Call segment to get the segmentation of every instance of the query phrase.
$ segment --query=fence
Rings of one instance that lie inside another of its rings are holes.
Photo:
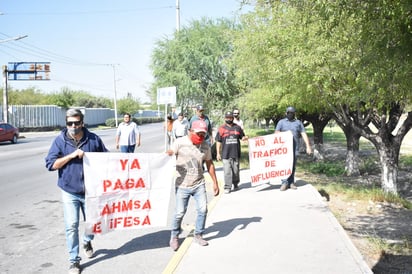
[[[19,128],[32,128],[65,127],[65,116],[67,109],[52,105],[9,105],[9,123]],[[106,120],[110,118],[114,118],[114,110],[106,108],[91,108],[77,107],[84,113],[84,121],[86,125],[94,125],[105,124]],[[3,114],[2,107],[0,108]]]

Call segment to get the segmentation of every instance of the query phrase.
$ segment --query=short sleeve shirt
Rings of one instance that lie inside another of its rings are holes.
[[[188,136],[184,136],[186,137],[179,138],[172,144],[172,148],[176,156],[176,178],[175,183],[176,187],[180,187],[193,188],[205,183],[203,173],[203,160],[212,160],[211,150],[209,146],[205,141],[198,145],[194,145]]]
[[[135,122],[126,123],[122,122],[118,127],[117,130],[116,135],[119,136],[119,145],[123,146],[136,145],[136,140],[140,133],[139,128]]]
[[[284,118],[278,122],[276,126],[275,131],[279,131],[283,132],[287,131],[291,131],[293,135],[294,141],[296,145],[296,152],[298,151],[299,147],[299,139],[301,136],[301,132],[305,132],[305,128],[300,120],[294,119],[296,120],[291,121],[286,118]]]

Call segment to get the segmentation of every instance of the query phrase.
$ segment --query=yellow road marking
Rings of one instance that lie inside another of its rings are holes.
[[[174,273],[178,265],[186,253],[190,246],[193,241],[194,226],[191,226],[191,229],[188,235],[179,247],[177,251],[176,251],[166,267],[163,271],[162,274],[170,274]],[[222,195],[222,185],[218,179],[218,181],[220,190],[220,194],[212,199],[208,205],[208,212],[207,216],[209,216],[211,212],[212,212],[218,201]],[[205,179],[207,184],[208,183],[212,182],[210,177],[209,174],[205,174]]]

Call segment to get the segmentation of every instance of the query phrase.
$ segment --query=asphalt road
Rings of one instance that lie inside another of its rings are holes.
[[[46,171],[44,159],[52,141],[59,132],[48,132],[46,133],[21,133],[24,137],[16,144],[0,143],[0,188],[0,273],[66,273],[69,265],[65,242],[62,206],[59,189],[56,184],[57,173]],[[161,273],[175,254],[168,246],[170,234],[168,227],[117,231],[102,235],[98,235],[93,242],[95,253],[95,258],[87,259],[84,255],[81,263],[85,268],[82,273]],[[142,144],[137,152],[151,152],[160,153],[164,151],[164,135],[162,123],[141,126],[142,136]],[[115,151],[114,139],[115,129],[93,131],[101,137],[110,151]],[[190,231],[194,220],[194,211],[192,203],[183,223],[187,233]],[[169,214],[171,218],[174,207],[174,195],[170,201]]]

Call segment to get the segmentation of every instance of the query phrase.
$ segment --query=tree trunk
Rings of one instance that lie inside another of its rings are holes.
[[[373,143],[379,155],[381,168],[381,186],[383,191],[398,194],[398,167],[399,153],[402,141],[405,136],[412,127],[412,111],[408,112],[405,118],[401,119],[404,105],[394,102],[381,109],[364,109],[360,108],[356,111],[351,111],[348,106],[342,105],[334,110],[335,120],[344,131],[346,136],[352,131],[357,134],[359,134]],[[351,129],[346,133],[345,128]],[[356,151],[353,145],[353,151]],[[357,146],[357,151],[359,150],[359,146]]]
[[[323,152],[323,135],[324,129],[332,118],[331,114],[322,113],[318,114],[315,114],[311,115],[306,113],[302,113],[299,118],[304,121],[307,121],[311,123],[313,128],[313,133],[314,151],[313,149],[314,154],[314,158],[317,160],[322,160],[324,159]],[[301,146],[302,149],[305,146]]]
[[[360,175],[359,164],[359,142],[361,135],[353,128],[351,124],[346,124],[339,120],[335,119],[337,123],[344,133],[346,138],[346,146],[347,148],[345,164],[345,172],[347,176],[356,176]]]
[[[268,132],[271,119],[272,118],[265,118],[265,128],[266,132]]]
[[[359,164],[360,160],[359,159],[359,142],[361,135],[356,133],[352,130],[348,131],[350,132],[345,132],[346,139],[347,145],[347,149],[345,165],[345,172],[347,176],[358,176],[360,175]]]
[[[392,138],[391,139],[392,135],[384,136],[386,135],[382,135],[372,140],[372,141],[376,148],[380,159],[381,177],[381,186],[384,191],[389,193],[398,194],[398,165],[399,153],[401,145],[400,139],[396,138]]]

